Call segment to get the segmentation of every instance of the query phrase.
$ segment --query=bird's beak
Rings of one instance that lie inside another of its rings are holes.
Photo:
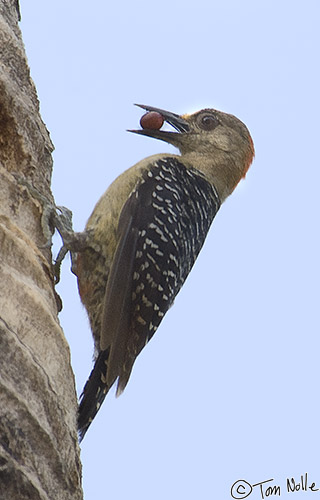
[[[147,111],[152,111],[161,114],[165,122],[169,124],[179,132],[173,132],[161,130],[153,129],[149,129],[129,130],[127,131],[155,138],[172,144],[178,148],[181,141],[181,134],[189,132],[190,128],[188,122],[184,118],[177,114],[155,107],[138,104],[135,105]]]

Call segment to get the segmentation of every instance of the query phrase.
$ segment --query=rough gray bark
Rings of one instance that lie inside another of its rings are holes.
[[[82,499],[81,470],[76,430],[76,417],[77,405],[73,372],[70,365],[69,349],[57,318],[59,301],[54,291],[50,250],[41,248],[46,242],[41,223],[43,204],[41,196],[51,201],[50,183],[52,170],[51,152],[53,148],[48,132],[39,115],[39,105],[34,85],[30,76],[18,23],[17,0],[0,0],[0,499],[17,500]]]

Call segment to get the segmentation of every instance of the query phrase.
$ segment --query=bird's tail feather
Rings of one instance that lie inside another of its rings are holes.
[[[104,400],[110,388],[106,383],[107,367],[109,353],[109,349],[100,352],[87,382],[80,397],[80,401],[78,413],[78,423],[79,441],[81,442],[90,425]]]

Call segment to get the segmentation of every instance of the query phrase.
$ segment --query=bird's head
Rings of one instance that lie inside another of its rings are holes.
[[[167,123],[173,127],[175,131],[147,128],[129,131],[162,140],[171,144],[178,148],[185,159],[196,166],[200,163],[204,166],[210,164],[213,173],[217,169],[226,169],[230,170],[234,167],[235,172],[232,180],[233,186],[229,185],[227,196],[232,191],[241,178],[245,176],[254,156],[254,145],[247,127],[235,116],[212,109],[204,109],[192,114],[180,115],[150,106],[137,105],[147,111],[159,113]]]

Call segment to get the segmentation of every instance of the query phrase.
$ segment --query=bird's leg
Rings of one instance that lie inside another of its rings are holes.
[[[88,247],[88,236],[87,232],[77,233],[73,231],[72,216],[72,211],[65,207],[61,206],[56,206],[54,202],[44,195],[27,180],[23,177],[17,174],[13,174],[18,184],[27,190],[31,198],[38,201],[41,205],[41,223],[42,233],[46,242],[38,248],[46,249],[51,247],[53,235],[56,229],[61,237],[63,244],[59,251],[56,259],[53,265],[55,283],[57,284],[60,279],[60,270],[62,262],[67,253],[70,251],[72,264],[75,259],[75,255]]]
[[[59,233],[63,242],[63,244],[58,253],[53,267],[54,269],[55,283],[57,284],[60,280],[60,273],[62,261],[68,252],[70,251],[71,261],[71,270],[77,253],[82,251],[88,247],[88,238],[86,232],[74,232],[72,221],[72,212],[67,207],[59,206],[51,213],[51,220],[54,227]]]
[[[60,280],[61,264],[67,253],[70,251],[71,261],[71,267],[73,262],[73,253],[70,249],[72,245],[73,238],[75,233],[74,233],[72,221],[72,211],[67,208],[68,207],[58,206],[51,214],[51,219],[53,223],[54,228],[58,231],[61,237],[63,244],[58,253],[55,261],[53,265],[55,281],[56,285]]]

